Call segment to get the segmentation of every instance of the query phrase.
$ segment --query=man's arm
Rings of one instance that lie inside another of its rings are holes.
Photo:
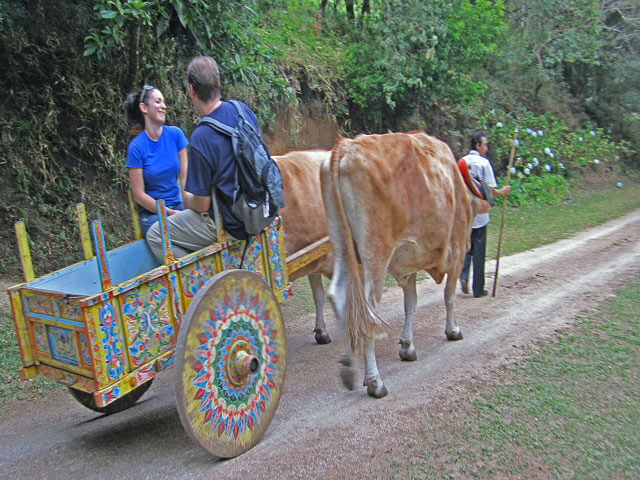
[[[191,209],[199,213],[203,213],[207,211],[210,206],[211,200],[210,196],[201,196],[190,194],[189,192],[185,192],[189,194],[185,196],[183,200],[185,208]]]
[[[506,185],[499,189],[491,189],[492,197],[503,196],[508,195],[510,192],[511,187],[510,185]]]

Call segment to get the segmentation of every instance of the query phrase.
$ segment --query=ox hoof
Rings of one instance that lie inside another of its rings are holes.
[[[354,390],[355,386],[355,371],[350,367],[342,366],[340,373],[341,379],[343,386],[349,390]]]
[[[332,341],[328,333],[323,331],[322,329],[315,329],[314,331],[317,344],[322,345],[328,344],[332,342]]]
[[[402,361],[413,361],[417,360],[417,354],[413,345],[411,344],[400,342],[401,346],[399,352],[399,356]]]
[[[458,328],[454,331],[450,332],[445,330],[445,334],[446,334],[448,340],[453,341],[464,339],[462,334],[461,329]]]
[[[341,380],[345,388],[350,390],[354,390],[355,386],[355,369],[353,368],[353,364],[352,359],[347,356],[345,356],[340,359],[340,363],[342,366],[340,370],[340,374]]]
[[[388,395],[388,391],[381,381],[379,386],[377,380],[373,380],[368,382],[367,383],[367,394],[372,397],[377,398],[382,398]]]

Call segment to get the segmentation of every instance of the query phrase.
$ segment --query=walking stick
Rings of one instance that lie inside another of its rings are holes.
[[[500,259],[501,245],[503,235],[506,200],[505,198],[502,205],[501,219],[498,242],[496,265],[492,293],[492,297],[496,296],[497,283]],[[517,122],[516,125],[510,153],[509,163],[507,169],[507,174],[505,186],[510,184],[511,168],[512,167],[515,153],[516,144],[516,140],[518,136],[518,132],[519,128]]]

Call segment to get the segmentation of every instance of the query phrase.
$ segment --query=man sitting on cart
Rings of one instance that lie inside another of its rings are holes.
[[[217,242],[218,235],[215,224],[211,198],[212,193],[218,194],[223,226],[226,232],[237,239],[245,240],[248,236],[243,225],[231,212],[231,207],[235,182],[236,167],[230,138],[205,125],[200,125],[191,133],[189,151],[189,161],[184,200],[185,209],[167,218],[174,256],[178,258]],[[187,67],[187,79],[190,97],[195,107],[201,115],[211,117],[232,127],[237,127],[239,115],[232,103],[221,100],[220,77],[216,61],[210,56],[200,56],[192,59]],[[155,223],[149,230],[146,236],[147,242],[155,256],[162,262],[164,254],[159,223]],[[256,116],[245,103],[240,102],[247,118],[259,132]]]

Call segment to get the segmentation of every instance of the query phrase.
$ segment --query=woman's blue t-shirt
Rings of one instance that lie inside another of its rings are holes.
[[[127,158],[125,166],[129,168],[139,168],[143,169],[143,175],[145,192],[156,200],[163,199],[168,207],[177,210],[183,210],[183,205],[177,180],[180,169],[180,162],[178,153],[186,147],[189,143],[184,133],[178,126],[163,126],[161,134],[157,141],[151,140],[146,134],[144,130],[131,141],[128,148]],[[139,207],[141,211],[146,209]]]

